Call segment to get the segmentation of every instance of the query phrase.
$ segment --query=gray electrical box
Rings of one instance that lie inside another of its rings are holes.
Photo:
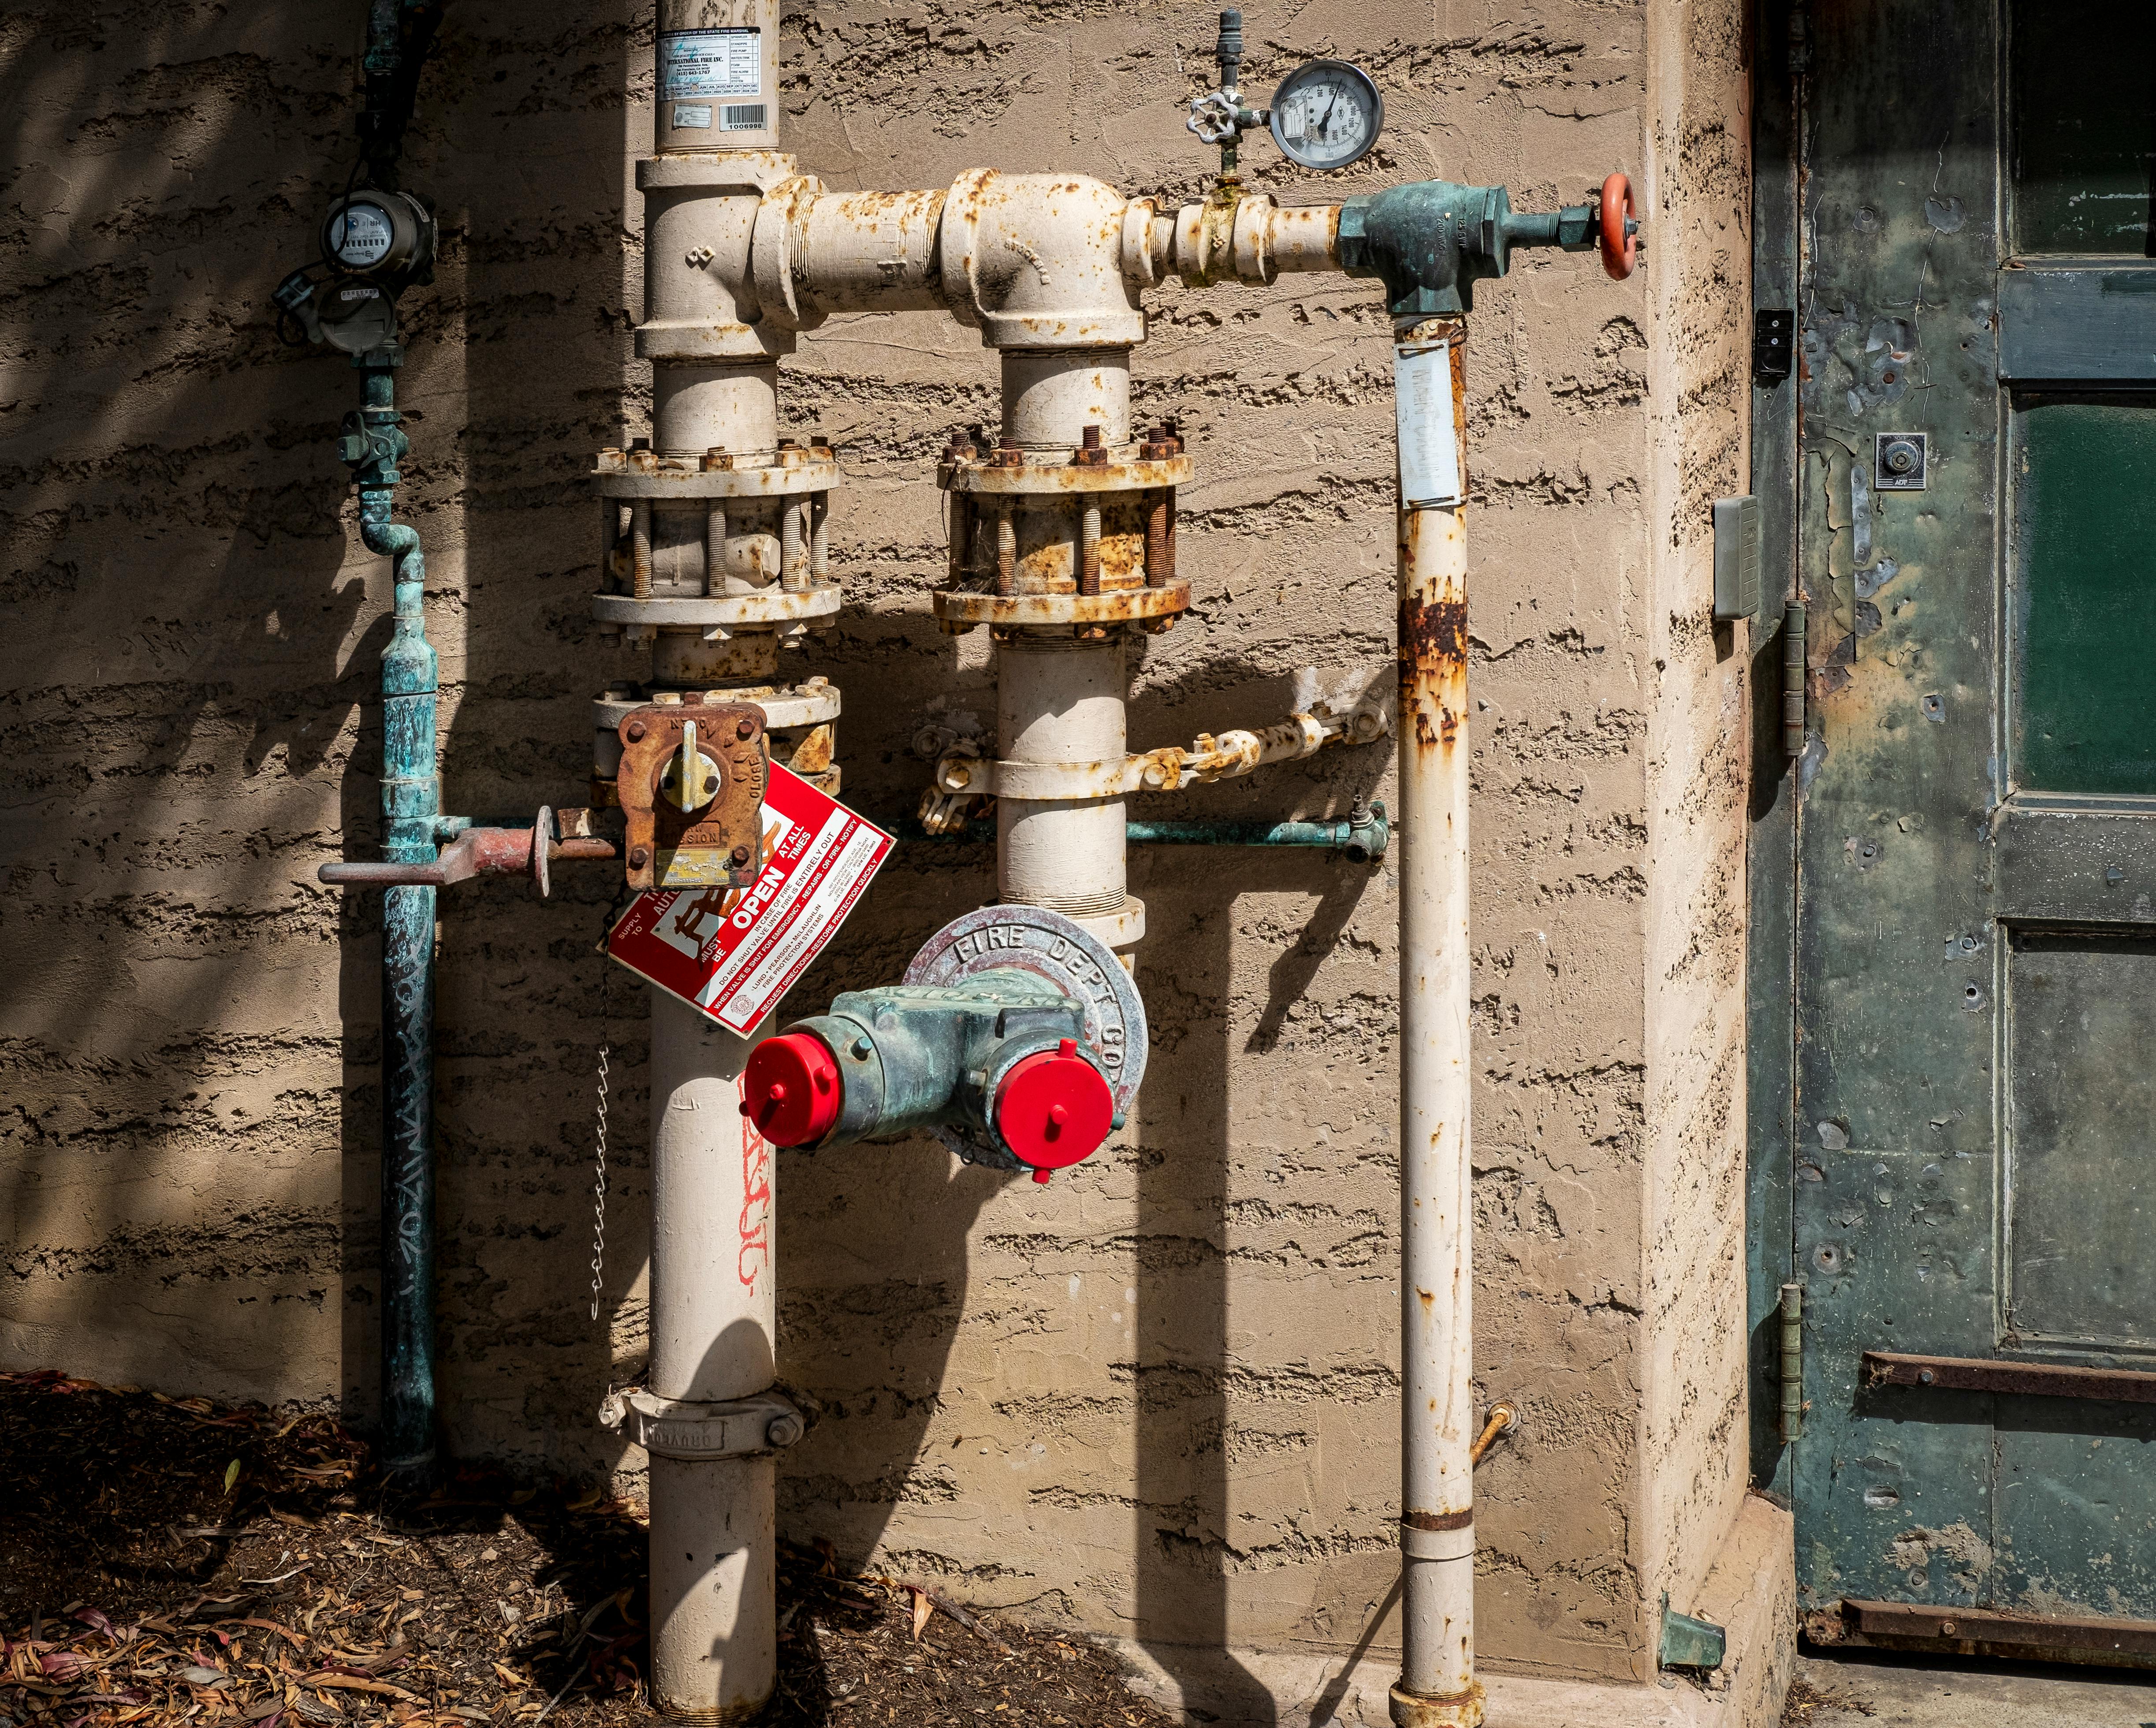
[[[1758,498],[1749,495],[1717,500],[1713,504],[1714,559],[1713,616],[1718,622],[1753,618],[1760,606],[1760,516]]]

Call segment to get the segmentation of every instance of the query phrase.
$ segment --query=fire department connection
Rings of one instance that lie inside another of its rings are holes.
[[[1240,88],[1240,19],[1221,14],[1219,87],[1192,104],[1190,130],[1221,150],[1221,172],[1204,202],[1168,209],[1085,176],[970,170],[945,189],[834,193],[778,148],[776,0],[660,0],[654,152],[634,164],[644,208],[646,311],[635,347],[652,371],[652,434],[597,460],[603,579],[593,612],[640,668],[598,700],[594,808],[487,831],[418,809],[432,763],[430,675],[424,768],[385,779],[384,805],[425,828],[385,863],[326,866],[324,878],[424,894],[469,876],[614,857],[639,896],[612,939],[651,978],[653,1214],[649,1382],[609,1412],[650,1455],[653,1699],[665,1715],[702,1722],[747,1721],[776,1677],[774,1468],[803,1418],[774,1388],[770,1151],[926,1131],[965,1160],[1043,1180],[1096,1152],[1128,1116],[1146,1071],[1142,904],[1127,889],[1127,802],[1393,733],[1399,738],[1404,1363],[1403,1670],[1391,1706],[1400,1724],[1473,1724],[1481,1716],[1474,1666],[1469,1264],[1466,634],[1463,354],[1474,283],[1505,275],[1517,247],[1599,251],[1610,275],[1630,275],[1637,246],[1629,185],[1613,174],[1594,201],[1543,215],[1513,213],[1504,189],[1422,182],[1334,204],[1284,206],[1239,181],[1241,134],[1262,128],[1301,167],[1322,172],[1359,160],[1383,124],[1378,91],[1352,65],[1312,62],[1254,110]],[[1198,463],[1174,424],[1133,425],[1129,376],[1147,291],[1322,271],[1375,280],[1394,321],[1399,435],[1399,683],[1395,712],[1319,702],[1250,728],[1133,752],[1126,732],[1126,644],[1174,626],[1192,595],[1177,566],[1176,497]],[[944,630],[992,632],[998,699],[994,754],[957,738],[937,759],[919,815],[929,834],[954,831],[993,800],[996,898],[932,938],[901,978],[775,1031],[766,1011],[848,909],[891,841],[835,802],[840,692],[821,676],[789,681],[779,661],[840,610],[827,523],[841,467],[828,444],[778,436],[783,359],[834,313],[946,311],[999,355],[1000,425],[952,437],[937,468],[950,521],[947,578],[931,599]],[[308,334],[351,352],[370,386],[344,449],[385,522],[403,440],[389,399],[396,293],[423,276],[433,222],[423,203],[372,179],[339,201],[324,226],[326,280],[289,280],[280,297]],[[367,541],[399,557],[400,639],[424,640],[398,527]]]

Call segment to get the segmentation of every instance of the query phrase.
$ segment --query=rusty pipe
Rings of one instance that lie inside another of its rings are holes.
[[[1509,1402],[1502,1401],[1491,1407],[1489,1416],[1481,1432],[1469,1451],[1471,1464],[1477,1464],[1498,1438],[1518,1427],[1520,1420],[1517,1408]]]
[[[1472,1728],[1482,1717],[1473,1655],[1474,1586],[1471,1186],[1469,1157],[1468,630],[1463,507],[1456,461],[1450,487],[1402,483],[1426,502],[1398,507],[1399,823],[1398,827],[1401,1047],[1403,1668],[1393,1699],[1394,1720],[1422,1728]],[[1411,450],[1457,450],[1465,428],[1462,319],[1401,320],[1396,327],[1396,383],[1404,467]]]
[[[549,890],[548,867],[553,860],[608,861],[620,856],[615,842],[595,836],[554,837],[550,812],[542,810],[539,821],[527,828],[471,827],[459,834],[431,862],[337,861],[320,866],[316,878],[325,885],[357,887],[415,886],[441,887],[484,877],[528,876],[540,884],[542,895]],[[547,835],[545,848],[534,852],[534,833]]]

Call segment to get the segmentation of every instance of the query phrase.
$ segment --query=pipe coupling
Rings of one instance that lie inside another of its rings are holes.
[[[640,1389],[610,1396],[600,1408],[599,1422],[654,1456],[689,1462],[744,1456],[782,1448],[797,1443],[805,1432],[805,1420],[796,1405],[773,1391],[728,1402],[669,1400]]]
[[[1390,1718],[1396,1728],[1479,1728],[1484,1719],[1484,1688],[1476,1681],[1464,1693],[1432,1697],[1408,1692],[1395,1685],[1388,1696]]]

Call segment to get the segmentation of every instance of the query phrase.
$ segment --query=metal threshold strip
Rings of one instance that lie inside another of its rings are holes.
[[[1825,1615],[1806,1615],[1805,1631],[1815,1643],[1914,1648],[1953,1648],[1964,1653],[2010,1659],[2055,1661],[2135,1667],[2156,1665],[2156,1623],[2088,1617],[2041,1617],[1983,1609],[1851,1600],[1841,1602],[1839,1623],[1824,1626]]]
[[[1889,1386],[1933,1390],[1964,1390],[2009,1394],[2087,1399],[2099,1401],[2156,1403],[2156,1372],[2109,1368],[2090,1368],[2033,1362],[1939,1357],[1866,1350],[1862,1359],[1866,1387]]]

